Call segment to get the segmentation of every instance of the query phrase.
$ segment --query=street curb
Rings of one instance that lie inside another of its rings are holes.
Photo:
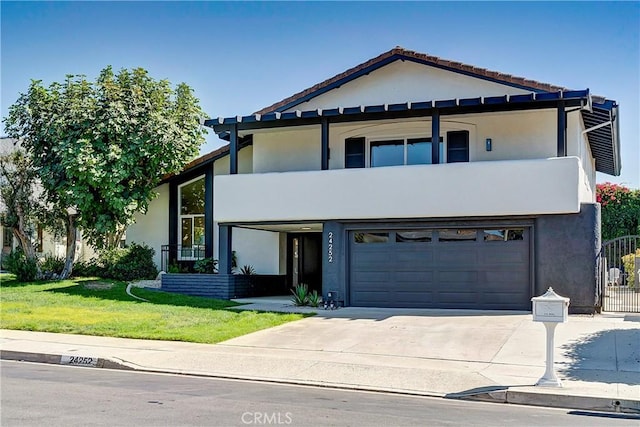
[[[507,389],[467,395],[449,396],[451,398],[466,400],[534,406],[552,407],[605,412],[640,414],[640,400],[616,399],[601,397],[573,395],[519,391]]]
[[[71,357],[78,358],[78,355],[67,355],[53,354],[35,353],[4,350],[0,350],[0,359],[5,360],[22,361],[38,363],[57,364],[71,366],[76,366],[96,368],[101,368],[127,370],[137,370],[137,368],[118,360],[102,358],[86,357],[79,356],[80,359],[91,359],[85,363],[74,363],[69,360]]]
[[[240,380],[293,385],[308,386],[356,391],[392,393],[392,394],[442,398],[456,400],[480,401],[484,402],[523,405],[606,412],[640,414],[640,400],[614,399],[599,397],[530,392],[510,390],[497,390],[474,393],[464,393],[446,394],[414,390],[387,389],[378,387],[368,387],[363,385],[341,384],[300,380],[274,379],[246,376],[193,372],[177,370],[148,368],[129,363],[125,361],[105,358],[79,357],[81,359],[91,359],[96,363],[88,364],[79,364],[69,363],[70,355],[50,354],[0,350],[0,359],[7,360],[75,366],[135,371],[139,372],[181,375],[232,380]],[[78,359],[78,354],[72,356]]]

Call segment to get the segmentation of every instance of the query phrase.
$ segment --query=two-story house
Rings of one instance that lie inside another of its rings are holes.
[[[530,298],[553,286],[556,291],[571,298],[572,312],[592,312],[599,302],[596,286],[596,258],[600,245],[600,213],[595,198],[595,171],[618,176],[621,167],[618,132],[618,107],[616,102],[591,94],[588,89],[571,90],[410,51],[397,47],[342,73],[250,115],[209,120],[204,123],[230,144],[192,162],[183,173],[162,183],[148,213],[128,230],[128,240],[151,244],[160,255],[163,244],[166,256],[176,261],[188,261],[205,254],[221,261],[215,285],[230,297],[243,295],[238,276],[232,275],[232,253],[237,254],[239,265],[250,264],[260,274],[276,276],[291,286],[304,282],[324,294],[332,290],[349,306],[531,310]]]

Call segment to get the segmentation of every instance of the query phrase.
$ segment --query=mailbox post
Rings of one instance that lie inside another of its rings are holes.
[[[546,369],[544,375],[536,384],[536,386],[557,387],[563,387],[554,370],[554,338],[555,328],[558,323],[564,323],[568,321],[568,308],[570,299],[556,294],[550,286],[546,293],[540,296],[532,298],[533,308],[533,321],[538,322],[543,322],[546,329]]]

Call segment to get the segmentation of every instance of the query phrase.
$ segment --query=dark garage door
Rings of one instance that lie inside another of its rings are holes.
[[[491,309],[530,310],[530,290],[529,229],[512,227],[474,229],[460,228],[409,230],[391,230],[364,232],[350,232],[350,302],[351,306]]]

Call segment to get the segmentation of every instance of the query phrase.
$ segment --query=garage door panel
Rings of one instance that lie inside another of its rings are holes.
[[[528,275],[528,271],[519,268],[510,271],[506,270],[500,271],[485,271],[483,274],[485,280],[483,280],[483,286],[488,290],[492,290],[496,288],[504,291],[508,287],[503,286],[510,283],[514,284],[521,283],[522,279]]]
[[[437,237],[434,241],[417,243],[395,240],[393,229],[383,231],[389,233],[389,239],[386,243],[356,244],[351,239],[349,272],[351,305],[362,306],[442,308],[530,310],[530,283],[529,230],[523,232],[523,240],[483,240],[483,229],[477,227],[478,240],[460,241],[439,241]],[[472,234],[464,231],[458,232],[452,227],[448,229],[450,235]]]
[[[387,252],[374,252],[372,253],[361,253],[357,254],[353,257],[354,265],[356,265],[358,269],[374,269],[381,268],[385,269],[389,261],[390,254]]]
[[[438,298],[439,302],[444,303],[454,303],[452,304],[461,303],[473,303],[477,301],[477,297],[474,293],[466,292],[438,292]]]
[[[446,243],[447,248],[442,248],[443,244],[439,246],[435,257],[438,265],[445,265],[458,263],[460,264],[464,262],[468,263],[470,262],[475,263],[478,257],[477,250],[470,248],[465,248],[463,245],[457,244]]]
[[[371,284],[380,283],[384,284],[387,288],[392,278],[392,273],[388,271],[375,272],[373,271],[362,271],[354,273],[354,277],[355,281],[360,282],[367,283]]]
[[[395,282],[400,283],[404,282],[415,283],[423,283],[428,284],[433,282],[433,271],[402,271],[400,272],[396,272],[394,276]]]
[[[476,282],[478,278],[478,274],[477,271],[444,271],[440,270],[438,273],[438,277],[439,281],[448,286],[449,283],[463,283]]]
[[[426,283],[396,282],[391,290],[395,293],[409,292],[422,293],[428,293],[434,290],[430,285],[430,283]]]
[[[434,299],[431,293],[423,292],[408,291],[406,292],[394,292],[394,300],[399,303],[406,304],[425,303],[434,302]]]
[[[528,261],[528,253],[527,248],[520,245],[516,246],[505,245],[505,247],[498,248],[490,246],[498,245],[502,246],[501,243],[493,243],[484,245],[483,250],[479,252],[478,258],[481,263],[490,264],[519,264]]]

